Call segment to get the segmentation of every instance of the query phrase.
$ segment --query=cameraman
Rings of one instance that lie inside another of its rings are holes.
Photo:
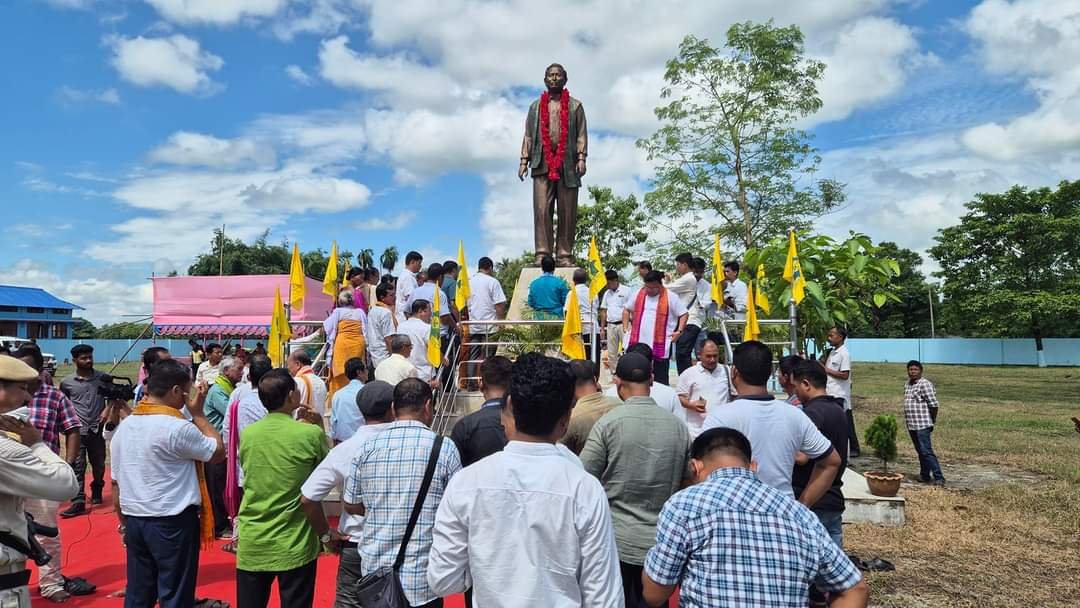
[[[32,425],[4,414],[22,406],[30,398],[28,383],[38,378],[38,372],[18,359],[8,356],[0,356],[0,460],[3,464],[0,468],[0,605],[27,608],[31,607],[28,586],[30,572],[26,567],[29,534],[23,504],[23,498],[37,498],[63,502],[75,495],[78,489],[76,477],[71,467],[52,451],[42,440],[40,432]]]

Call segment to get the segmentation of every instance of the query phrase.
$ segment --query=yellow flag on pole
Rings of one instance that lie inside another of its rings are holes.
[[[457,261],[459,268],[458,283],[455,295],[455,304],[459,311],[467,307],[469,298],[471,294],[465,254],[463,246],[463,242],[459,240],[459,248]]]
[[[579,302],[576,288],[570,288],[565,319],[562,332],[561,351],[572,359],[585,359],[586,355],[582,337],[582,326]]]
[[[763,264],[758,264],[756,279],[757,281],[757,290],[755,296],[755,304],[764,311],[766,315],[771,314],[770,303],[766,294],[762,291],[761,286],[765,277],[765,270]]]
[[[723,277],[723,266],[720,248],[720,236],[716,233],[714,243],[713,260],[713,273],[711,285],[712,299],[718,307],[722,307],[724,302],[722,285]]]
[[[346,258],[344,263],[344,267],[343,272],[341,279],[341,289],[346,289],[350,287],[348,279],[348,275],[351,268],[350,260]]]
[[[280,292],[280,287],[275,287],[275,296],[274,307],[269,331],[267,352],[274,367],[282,366],[284,359],[284,349],[287,343],[291,338],[291,331],[284,308]]]
[[[441,323],[441,295],[442,289],[436,286],[432,303],[432,314],[426,355],[429,363],[435,368],[440,367],[442,362],[441,343],[441,337],[440,333]]]
[[[305,276],[298,246],[298,244],[294,244],[290,266],[290,288],[289,301],[291,309],[298,314],[303,308],[305,297]]]
[[[751,304],[747,307],[743,337],[743,341],[757,340],[761,333],[756,311],[757,307],[754,303],[756,298],[755,283],[751,280],[748,285],[749,295],[748,299]]]
[[[806,280],[803,274],[797,251],[796,236],[794,231],[790,231],[789,236],[789,248],[783,274],[783,278],[791,284],[791,297],[797,305],[804,299],[805,295]]]
[[[596,242],[595,236],[593,236],[590,242],[588,255],[590,282],[590,301],[594,301],[605,287],[607,282],[605,273]]]
[[[338,294],[338,250],[336,241],[333,241],[331,250],[323,280],[323,287],[322,292],[327,295],[336,298]]]

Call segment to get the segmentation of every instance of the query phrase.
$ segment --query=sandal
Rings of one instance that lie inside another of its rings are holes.
[[[196,599],[194,606],[197,608],[230,608],[230,604],[222,600],[218,600],[210,598],[203,598],[201,599]]]
[[[237,552],[237,548],[236,543],[232,542],[228,542],[220,548],[227,553],[236,554]]]

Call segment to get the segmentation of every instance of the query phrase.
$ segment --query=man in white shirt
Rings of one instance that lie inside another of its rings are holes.
[[[623,312],[630,296],[630,288],[620,283],[618,272],[608,269],[605,274],[607,281],[607,288],[602,297],[600,305],[599,316],[601,324],[600,329],[600,336],[607,340],[608,365],[611,370],[616,370],[624,335],[624,328],[622,324]]]
[[[418,371],[415,365],[411,362],[412,342],[408,335],[398,333],[390,336],[391,355],[379,364],[374,373],[375,379],[386,382],[395,387],[399,382],[407,378],[418,378]]]
[[[373,370],[390,355],[389,344],[389,339],[396,331],[398,321],[394,307],[396,295],[396,289],[391,283],[379,283],[375,290],[376,300],[369,309],[366,330],[366,342]]]
[[[741,320],[745,319],[748,297],[748,289],[746,284],[738,278],[740,271],[740,264],[736,261],[729,261],[724,264],[723,272],[726,283],[724,290],[724,311],[727,317],[731,319]]]
[[[205,484],[197,474],[197,467],[225,459],[225,449],[220,436],[205,416],[203,407],[208,390],[206,384],[198,384],[196,397],[187,406],[190,422],[180,413],[191,390],[188,368],[172,359],[156,363],[146,383],[147,395],[117,429],[111,443],[111,457],[114,496],[127,550],[127,582],[125,603],[129,606],[153,606],[156,600],[162,608],[191,607],[194,602],[201,542],[212,542],[212,526],[200,526],[213,518],[211,506],[203,503],[201,496],[206,493]],[[202,529],[211,533],[208,539]]]
[[[849,457],[859,457],[861,451],[853,416],[853,405],[851,395],[851,356],[846,346],[847,330],[842,327],[834,327],[829,330],[827,339],[832,348],[828,355],[824,367],[828,377],[826,391],[829,396],[843,400],[845,412],[848,421],[849,441]]]
[[[469,277],[470,296],[467,304],[469,319],[474,322],[499,320],[505,318],[507,299],[499,281],[493,276],[493,261],[488,257],[481,257],[478,262],[478,272]],[[471,325],[469,329],[469,342],[475,345],[469,348],[468,359],[477,363],[470,364],[467,376],[478,377],[478,366],[484,360],[495,355],[498,347],[486,345],[497,328],[493,325]]]
[[[653,381],[650,388],[650,397],[656,402],[658,406],[676,416],[681,418],[683,410],[677,391],[669,385],[663,384]],[[641,355],[652,361],[652,349],[648,344],[638,343],[629,347],[624,354],[636,353]],[[621,400],[618,395],[617,388],[614,384],[604,390],[604,395]]]
[[[712,428],[725,427],[737,430],[749,439],[758,468],[757,476],[763,483],[793,495],[791,479],[797,455],[800,451],[816,463],[809,481],[798,500],[808,507],[813,507],[829,489],[841,465],[841,458],[830,442],[803,412],[784,401],[776,399],[770,394],[766,386],[772,373],[772,353],[768,346],[758,341],[744,341],[734,348],[732,382],[737,394],[736,399],[724,406],[709,411],[703,426],[703,432]]]
[[[328,390],[326,383],[315,373],[312,367],[312,359],[303,348],[291,351],[286,361],[286,367],[294,377],[301,397],[301,405],[321,415],[325,413]]]
[[[719,345],[711,340],[706,340],[700,352],[698,363],[680,374],[676,390],[679,396],[682,411],[675,415],[685,422],[692,440],[700,435],[707,413],[722,406],[730,401],[731,393],[727,367],[719,364],[720,352]]]
[[[396,288],[396,292],[395,313],[399,323],[405,321],[408,310],[406,305],[408,300],[412,293],[418,286],[416,275],[420,270],[422,264],[423,258],[421,254],[415,251],[411,251],[406,255],[405,262],[405,267],[404,271],[397,281]]]
[[[627,306],[623,314],[623,325],[627,332],[625,340],[627,347],[640,342],[651,345],[653,349],[654,381],[669,385],[670,363],[673,342],[678,340],[685,328],[688,317],[688,311],[680,298],[662,285],[662,274],[656,271],[651,271],[646,275],[644,286]],[[657,313],[665,309],[667,314],[660,318]]]
[[[444,273],[442,264],[434,263],[429,265],[425,275],[426,281],[411,293],[407,301],[406,308],[411,311],[413,305],[416,301],[423,300],[434,306],[435,290],[439,289],[439,311],[440,335],[445,337],[455,330],[456,324],[454,313],[454,307],[446,291],[442,286]]]
[[[206,351],[208,358],[200,364],[195,377],[195,384],[203,383],[212,384],[216,379],[220,372],[221,367],[220,365],[223,358],[223,349],[220,345],[211,343],[206,347]]]
[[[358,549],[364,517],[343,511],[336,532],[330,529],[323,508],[322,503],[335,488],[341,490],[345,481],[351,473],[351,462],[365,442],[387,428],[394,418],[391,406],[393,398],[393,386],[385,382],[376,380],[367,384],[357,397],[357,406],[365,418],[366,424],[360,427],[352,437],[334,447],[301,487],[301,505],[310,524],[321,538],[329,534],[340,549],[340,557],[334,606],[338,608],[361,608],[356,591],[357,583],[362,578]]]
[[[412,305],[410,318],[398,325],[398,333],[408,336],[412,345],[409,361],[416,367],[418,378],[430,384],[436,382],[434,369],[427,357],[427,353],[431,330],[430,324],[432,315],[431,304],[426,300],[417,300]]]
[[[437,512],[426,577],[433,592],[442,597],[472,588],[476,606],[568,608],[623,608],[624,599],[610,510],[601,483],[560,455],[555,443],[566,430],[572,409],[574,381],[565,362],[529,352],[515,362],[505,409],[514,419],[513,434],[505,449],[462,470],[450,480]]]
[[[695,278],[694,292],[687,306],[689,312],[687,324],[684,332],[676,343],[676,371],[681,374],[692,365],[692,358],[701,347],[705,339],[702,329],[711,304],[711,285],[703,279],[706,266],[703,258],[693,258],[690,264],[691,272],[687,273]]]

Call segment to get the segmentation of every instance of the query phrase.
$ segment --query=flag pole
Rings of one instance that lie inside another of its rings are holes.
[[[791,354],[793,355],[798,354],[797,315],[797,310],[795,301],[793,295],[793,288],[792,293],[789,297],[789,308],[790,330]],[[789,227],[789,234],[794,233],[794,226]],[[791,286],[794,287],[794,282]]]

